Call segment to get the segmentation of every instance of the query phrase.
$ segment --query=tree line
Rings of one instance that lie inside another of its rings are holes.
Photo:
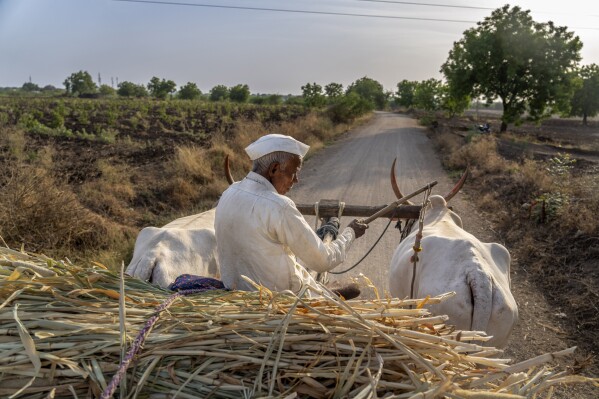
[[[88,71],[76,71],[64,80],[66,95],[84,97],[142,97],[190,99],[206,99],[214,101],[250,102],[260,104],[278,104],[282,102],[326,109],[334,120],[344,121],[374,109],[384,109],[393,105],[411,109],[430,111],[444,111],[450,116],[461,114],[475,101],[481,101],[488,106],[499,103],[503,112],[501,131],[505,131],[508,125],[526,120],[539,121],[552,115],[581,117],[584,124],[599,113],[599,68],[596,64],[580,65],[582,41],[565,27],[557,26],[551,22],[540,23],[533,20],[529,11],[507,5],[495,10],[476,26],[465,31],[462,38],[454,43],[445,62],[440,68],[444,80],[433,78],[421,81],[400,80],[394,92],[385,91],[380,83],[365,76],[345,88],[339,83],[332,82],[324,86],[314,82],[302,85],[302,96],[252,95],[247,84],[239,84],[232,87],[217,84],[206,95],[191,81],[177,89],[175,81],[154,77],[145,85],[126,81],[119,83],[116,89],[107,85],[96,85]],[[35,83],[26,82],[21,89],[25,91],[46,90],[48,86],[41,90]]]

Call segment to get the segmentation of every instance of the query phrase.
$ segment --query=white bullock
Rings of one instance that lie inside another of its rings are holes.
[[[189,274],[216,278],[220,278],[220,273],[217,255],[217,246],[214,227],[215,213],[215,208],[205,212],[177,219],[160,228],[154,227],[147,227],[141,230],[136,240],[133,257],[126,270],[127,275],[144,280],[165,288],[174,282],[177,277],[183,274]],[[225,159],[225,174],[229,183],[234,183],[229,168],[228,155]]]
[[[180,274],[190,274],[216,278],[220,277],[216,247],[216,239],[214,229],[215,208],[206,212],[177,219],[160,228],[154,227],[147,227],[141,230],[136,240],[133,257],[126,270],[127,275],[148,281],[166,289]]]
[[[447,207],[447,202],[459,189],[458,185],[446,198],[436,195],[430,196],[430,203],[425,212],[421,243],[422,251],[418,253],[415,277],[412,260],[418,227],[416,223],[410,233],[397,247],[391,260],[389,289],[392,296],[400,298],[422,298],[455,291],[457,295],[441,303],[430,307],[431,311],[436,314],[444,314],[449,316],[449,323],[462,330],[484,331],[493,338],[485,344],[497,347],[505,346],[518,317],[517,305],[510,291],[510,255],[505,247],[496,243],[483,243],[471,234],[463,230],[461,218]],[[392,184],[397,187],[392,170]],[[396,195],[402,196],[397,188]]]

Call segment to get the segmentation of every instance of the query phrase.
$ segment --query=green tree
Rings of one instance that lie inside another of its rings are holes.
[[[108,85],[104,84],[99,87],[99,94],[104,97],[114,97],[116,94],[116,90],[112,87]]]
[[[202,94],[201,90],[198,88],[196,84],[192,82],[188,82],[188,83],[181,87],[178,93],[178,98],[191,100],[199,98]]]
[[[351,84],[347,89],[346,94],[355,93],[364,99],[371,102],[376,109],[382,109],[386,108],[388,95],[384,90],[382,85],[377,81],[365,76]]]
[[[583,124],[587,125],[587,117],[593,117],[599,113],[599,66],[592,64],[587,66],[583,66],[578,72],[578,87],[573,96],[571,102],[570,116],[581,116],[583,119]]]
[[[415,108],[430,111],[435,111],[440,109],[442,97],[442,82],[432,78],[418,83],[417,84],[414,91],[413,104]]]
[[[90,74],[86,71],[80,71],[71,74],[63,83],[65,85],[66,91],[68,95],[72,95],[83,96],[93,94],[97,92],[97,87],[92,78]]]
[[[231,87],[229,91],[229,97],[231,101],[239,103],[244,103],[248,102],[250,95],[250,90],[247,84],[238,84],[238,85]]]
[[[27,82],[22,85],[22,90],[28,92],[36,91],[40,91],[40,87],[36,84],[31,82]]]
[[[150,93],[153,97],[160,99],[166,99],[168,95],[175,92],[176,88],[176,83],[171,80],[160,79],[154,76],[151,79],[147,86]]]
[[[139,85],[128,81],[124,81],[119,83],[117,93],[119,96],[126,97],[135,97],[139,98],[143,97],[147,97],[149,94],[145,86],[140,84]]]
[[[441,102],[440,107],[445,111],[448,116],[453,117],[457,115],[461,114],[470,106],[471,102],[471,97],[468,95],[464,95],[460,97],[456,97],[450,90],[448,85],[442,85],[440,89]]]
[[[339,97],[343,95],[343,85],[339,83],[332,82],[328,84],[327,84],[324,89],[326,96],[330,99],[334,99]]]
[[[326,99],[322,91],[322,86],[316,83],[308,83],[305,85],[301,86],[302,96],[304,100],[304,104],[309,107],[323,107],[326,103]]]
[[[222,85],[218,85],[213,87],[210,91],[210,100],[213,101],[224,101],[228,99],[229,95],[229,90],[226,86]]]
[[[409,81],[405,79],[397,84],[397,89],[395,101],[397,105],[407,108],[412,108],[414,104],[414,95],[416,87],[419,83],[415,81]]]
[[[530,11],[522,11],[520,7],[511,8],[507,5],[494,11],[474,28],[465,31],[463,38],[454,44],[447,60],[441,68],[450,87],[451,95],[458,99],[466,95],[473,97],[482,96],[488,104],[500,97],[504,108],[501,131],[506,131],[508,123],[519,122],[526,111],[531,120],[539,120],[562,106],[572,89],[571,73],[580,59],[580,51],[582,44],[577,36],[567,31],[567,27],[557,27],[552,22],[538,23],[531,18]]]

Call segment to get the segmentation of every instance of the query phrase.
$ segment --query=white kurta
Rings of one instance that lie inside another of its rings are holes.
[[[337,239],[328,244],[324,244],[307,223],[296,207],[293,201],[285,196],[280,195],[268,180],[256,173],[250,172],[245,179],[230,186],[222,195],[216,208],[215,229],[222,280],[227,288],[243,290],[255,290],[255,288],[240,277],[244,275],[274,291],[290,290],[297,293],[304,283],[314,284],[314,281],[306,269],[297,262],[296,255],[305,266],[316,272],[324,272],[332,269],[343,262],[355,236],[353,229],[346,227]]]

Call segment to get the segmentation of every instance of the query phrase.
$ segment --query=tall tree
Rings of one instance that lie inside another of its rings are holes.
[[[176,88],[176,83],[171,80],[160,79],[154,76],[151,79],[147,86],[150,93],[153,97],[160,99],[166,99],[168,95],[175,92]]]
[[[411,108],[414,104],[414,98],[415,90],[419,82],[413,81],[409,81],[405,79],[400,82],[397,85],[396,99],[395,100],[398,105],[407,108]]]
[[[188,83],[181,87],[178,93],[178,98],[183,99],[187,99],[191,100],[199,98],[202,94],[201,90],[197,87],[196,83],[190,82],[188,82]]]
[[[247,84],[238,84],[238,85],[231,87],[229,91],[229,97],[231,101],[239,103],[244,103],[248,101],[250,96],[250,90]]]
[[[455,43],[446,62],[440,67],[449,85],[450,94],[456,98],[462,98],[467,95],[474,97],[481,96],[489,103],[500,97],[504,109],[501,130],[506,131],[508,123],[518,122],[526,111],[530,120],[539,120],[563,106],[572,89],[572,72],[580,59],[581,40],[572,32],[568,32],[566,27],[557,27],[552,22],[538,23],[531,18],[530,11],[523,11],[520,7],[507,5],[494,11],[474,28],[465,31],[462,39]]]
[[[592,64],[587,66],[583,66],[579,71],[578,76],[579,85],[572,98],[570,114],[572,116],[581,116],[583,119],[583,124],[587,125],[587,117],[593,117],[599,113],[599,66]]]
[[[328,84],[327,84],[324,89],[326,96],[330,99],[334,99],[339,97],[343,95],[343,85],[339,83],[332,82]]]
[[[359,79],[350,85],[347,89],[346,94],[355,93],[364,99],[371,102],[376,109],[384,109],[387,104],[387,94],[384,90],[382,84],[375,80],[365,76],[365,77]]]
[[[213,101],[224,101],[228,99],[229,95],[229,90],[226,86],[222,85],[217,85],[212,88],[210,92],[210,100]]]
[[[304,105],[311,107],[323,107],[326,103],[326,99],[322,91],[322,86],[316,83],[308,83],[301,87],[302,92],[302,96],[304,100]]]
[[[442,82],[432,78],[418,83],[414,89],[413,104],[416,108],[428,111],[434,111],[440,109],[442,97]]]
[[[80,71],[71,74],[64,82],[67,94],[72,95],[84,96],[87,95],[92,94],[97,92],[97,87],[92,78],[90,74],[86,71]]]

